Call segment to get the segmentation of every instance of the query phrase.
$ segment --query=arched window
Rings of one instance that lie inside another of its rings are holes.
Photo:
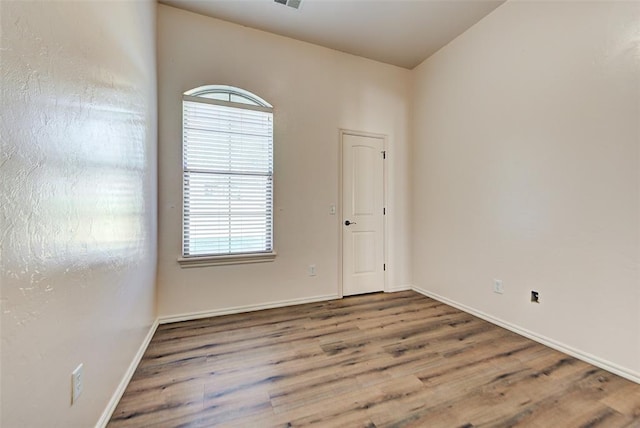
[[[183,261],[187,263],[201,258],[231,260],[240,256],[241,261],[263,261],[261,255],[273,256],[273,109],[271,105],[259,97],[243,89],[227,86],[218,85],[198,87],[183,94]]]

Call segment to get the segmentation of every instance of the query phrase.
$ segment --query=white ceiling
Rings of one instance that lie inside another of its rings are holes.
[[[413,68],[481,19],[506,0],[304,0],[298,10],[276,3],[272,0],[160,0],[162,3],[206,15],[360,56],[410,69]]]

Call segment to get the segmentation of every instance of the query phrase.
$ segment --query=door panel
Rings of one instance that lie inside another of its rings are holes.
[[[383,216],[384,198],[383,152],[384,142],[383,138],[347,134],[342,135],[343,182],[342,219],[343,235],[343,261],[343,295],[349,295],[380,291],[384,291],[384,220]]]
[[[354,256],[354,262],[353,273],[356,274],[375,273],[376,267],[376,263],[375,250],[376,246],[375,237],[375,233],[368,231],[363,232],[351,232],[352,237]]]
[[[352,175],[353,179],[353,183],[350,189],[353,195],[353,215],[373,215],[376,207],[374,170],[376,166],[375,163],[375,157],[380,156],[379,151],[370,146],[354,145],[352,148],[353,170]]]

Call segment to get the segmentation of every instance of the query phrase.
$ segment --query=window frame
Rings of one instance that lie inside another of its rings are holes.
[[[224,85],[208,85],[192,89],[183,93],[181,115],[182,119],[181,134],[182,190],[181,207],[181,247],[178,261],[181,267],[193,267],[252,263],[269,262],[274,260],[276,256],[275,247],[274,212],[274,172],[273,168],[274,154],[273,127],[271,142],[271,209],[270,216],[271,240],[271,249],[266,251],[234,253],[217,253],[194,255],[185,255],[185,238],[187,234],[185,210],[185,153],[185,128],[184,124],[185,112],[185,101],[223,106],[241,109],[265,112],[273,114],[273,106],[253,93],[240,88]],[[210,94],[222,94],[228,96],[228,100],[224,100],[205,96]],[[243,101],[231,101],[232,97],[239,98]]]

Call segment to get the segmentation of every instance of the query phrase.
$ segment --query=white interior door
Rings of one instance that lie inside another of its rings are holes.
[[[383,138],[349,134],[344,133],[342,137],[342,250],[342,273],[343,295],[350,295],[375,292],[384,290],[384,169],[383,158],[384,142]]]

